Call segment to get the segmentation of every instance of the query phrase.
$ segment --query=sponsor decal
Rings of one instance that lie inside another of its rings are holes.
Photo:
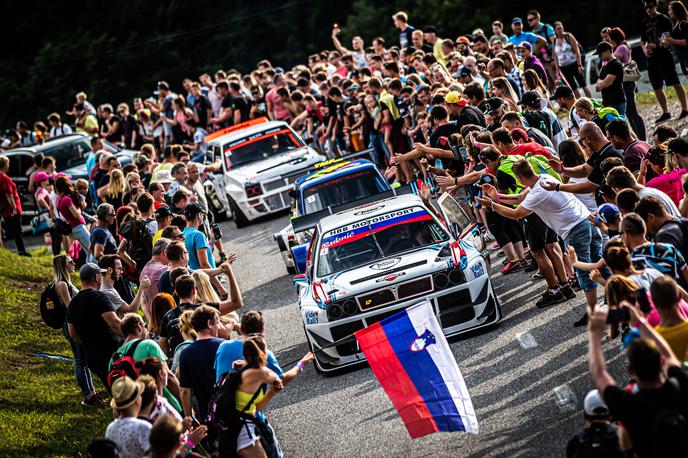
[[[319,323],[318,322],[318,313],[314,311],[305,311],[304,316],[306,324],[310,325]]]
[[[405,272],[397,272],[399,273],[390,274],[378,279],[376,279],[376,283],[386,282],[390,282],[400,277],[405,275]]]
[[[383,205],[379,205],[381,206],[378,206],[363,210],[354,213],[356,216],[369,214],[374,212],[380,209],[386,207]]]
[[[471,266],[471,270],[475,278],[477,278],[484,275],[485,273],[484,267],[482,263],[480,262],[479,262]]]
[[[397,258],[393,258],[381,261],[370,266],[368,266],[372,269],[377,270],[385,270],[394,266],[401,262],[401,257],[395,257]]]
[[[411,342],[410,347],[410,351],[415,352],[420,352],[427,349],[427,347],[433,344],[436,344],[436,338],[434,334],[430,331],[426,329],[421,335],[417,337]]]

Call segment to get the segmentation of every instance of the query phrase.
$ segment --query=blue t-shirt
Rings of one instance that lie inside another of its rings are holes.
[[[531,32],[523,32],[518,35],[514,35],[508,38],[508,42],[514,44],[514,46],[518,46],[525,41],[531,43],[531,45],[535,45],[541,37],[538,35]]]
[[[243,341],[239,340],[229,340],[222,343],[217,350],[215,358],[215,363],[216,383],[222,374],[229,372],[232,368],[232,366],[235,361],[244,359],[243,352]],[[277,374],[280,377],[284,374],[277,360],[272,352],[268,349],[267,354],[267,367]]]
[[[90,177],[92,171],[96,164],[95,153],[91,152],[87,154],[86,163],[85,163],[87,171],[87,175]]]
[[[93,248],[96,244],[100,244],[104,245],[104,249],[103,254],[107,255],[116,253],[118,247],[114,238],[110,231],[106,228],[95,226],[91,233],[91,248]]]
[[[198,257],[197,250],[203,248],[207,249],[207,254],[208,262],[211,268],[215,268],[216,267],[212,253],[212,250],[206,236],[196,228],[188,227],[183,230],[183,235],[185,239],[185,244],[186,248],[189,253],[189,267],[193,270],[197,270],[201,268]]]

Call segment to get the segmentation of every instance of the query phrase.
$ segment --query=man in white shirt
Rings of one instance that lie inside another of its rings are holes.
[[[47,118],[50,125],[50,138],[53,138],[70,134],[73,132],[71,127],[67,124],[62,124],[60,116],[58,113],[52,113]]]
[[[477,198],[481,204],[506,217],[513,219],[520,219],[531,213],[535,213],[564,240],[565,244],[573,246],[579,259],[583,262],[595,262],[600,259],[602,250],[599,230],[591,224],[588,218],[591,214],[584,204],[572,194],[565,192],[551,192],[542,187],[542,182],[549,182],[557,189],[561,183],[555,178],[549,175],[537,175],[528,161],[524,159],[517,162],[513,165],[512,170],[516,177],[527,189],[520,194],[512,196],[518,204],[516,208],[499,204],[490,198]],[[576,269],[580,286],[584,290],[589,310],[593,310],[597,300],[597,284],[591,280],[588,272]],[[584,325],[587,321],[587,314],[573,325],[576,326]]]
[[[123,271],[122,261],[118,255],[104,255],[99,259],[98,266],[107,271],[102,276],[102,282],[99,291],[106,295],[114,307],[119,317],[123,316],[127,313],[136,313],[141,305],[144,301],[144,293],[152,284],[146,275],[142,277],[140,286],[134,299],[131,304],[127,304],[113,285],[121,278]]]

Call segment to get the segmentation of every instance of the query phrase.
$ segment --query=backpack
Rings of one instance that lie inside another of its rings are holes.
[[[109,388],[111,388],[115,380],[121,377],[126,376],[130,377],[132,380],[136,380],[138,376],[138,369],[136,368],[133,356],[138,346],[142,341],[140,338],[139,340],[135,341],[123,355],[116,351],[113,356],[113,360],[110,371],[108,372],[106,380]]]
[[[584,69],[585,67],[585,62],[586,54],[584,49],[580,42],[577,39],[577,43],[581,58],[581,65]],[[571,44],[571,34],[567,32],[563,35],[566,41],[570,46]]]
[[[56,291],[55,283],[50,283],[41,294],[39,308],[42,319],[44,323],[54,329],[61,329],[64,325],[66,317],[66,308],[62,303]]]
[[[681,406],[681,389],[676,379],[671,377],[667,377],[667,384],[670,388],[673,400],[662,408],[657,410],[654,414],[651,424],[652,430],[652,440],[654,456],[673,457],[683,457],[688,456],[688,422],[678,406]]]
[[[531,111],[522,113],[527,122],[529,127],[532,127],[537,129],[544,133],[550,140],[553,138],[553,131],[550,118],[545,112],[539,111]]]
[[[120,234],[126,241],[127,252],[131,258],[135,261],[137,266],[136,275],[133,281],[137,281],[139,275],[144,266],[152,259],[152,236],[148,230],[146,220],[136,219],[128,219],[120,228]]]
[[[576,436],[578,440],[578,446],[573,456],[576,458],[613,458],[625,456],[620,447],[619,440],[617,434],[617,427],[611,424],[606,425],[594,424],[591,427],[587,428],[580,434]]]
[[[205,424],[207,425],[211,436],[215,436],[217,451],[218,449],[221,457],[236,457],[237,439],[241,428],[248,422],[256,423],[256,418],[246,413],[246,409],[253,403],[265,386],[263,385],[255,392],[243,410],[239,411],[235,408],[236,402],[236,393],[241,383],[242,374],[249,367],[245,365],[239,369],[233,369],[221,377],[216,384],[209,402]]]

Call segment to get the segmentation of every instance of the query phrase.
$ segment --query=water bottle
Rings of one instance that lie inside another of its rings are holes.
[[[435,158],[435,168],[442,169],[443,169],[443,165],[441,159],[437,158],[436,160]]]

